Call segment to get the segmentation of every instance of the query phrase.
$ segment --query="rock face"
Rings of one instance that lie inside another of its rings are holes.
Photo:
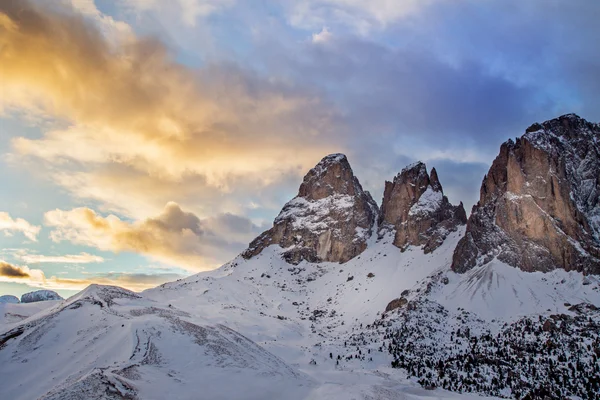
[[[366,248],[367,240],[372,235],[378,212],[378,207],[368,192],[363,190],[358,180],[354,175],[346,156],[342,154],[332,154],[322,159],[304,178],[297,196],[287,203],[275,220],[273,227],[256,238],[242,256],[248,259],[258,254],[266,247],[274,243],[286,249],[284,257],[289,263],[297,264],[303,260],[314,262],[326,261],[343,263],[358,255]]]
[[[552,120],[532,125],[521,138],[505,142],[482,183],[479,202],[474,206],[467,225],[466,234],[458,244],[454,254],[452,267],[455,272],[464,272],[478,265],[484,264],[496,257],[502,261],[526,271],[547,271],[559,268],[578,271],[588,274],[600,274],[600,125],[590,123],[573,114],[568,114]]]
[[[441,245],[448,234],[467,222],[466,214],[462,202],[457,206],[451,205],[444,194],[435,169],[431,170],[431,176],[427,172],[426,165],[420,161],[405,168],[394,178],[393,182],[386,182],[384,194],[379,219],[380,229],[395,228],[394,244],[404,251],[409,245],[422,246],[426,254],[431,252]]]
[[[32,292],[26,293],[21,296],[21,303],[30,303],[42,301],[53,300],[63,300],[63,298],[55,292],[50,290],[39,290]]]

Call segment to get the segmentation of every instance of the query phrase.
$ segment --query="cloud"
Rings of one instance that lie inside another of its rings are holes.
[[[15,266],[11,264],[7,263],[3,261],[0,261],[0,277],[13,278],[29,278],[30,276],[28,270],[22,267]]]
[[[5,1],[0,6],[0,73],[3,89],[0,109],[7,113],[17,110],[56,119],[58,123],[39,138],[18,137],[13,140],[14,158],[23,157],[42,162],[38,170],[51,172],[54,179],[76,170],[95,178],[105,170],[120,166],[149,177],[155,187],[164,182],[179,183],[199,176],[216,192],[228,190],[231,181],[247,177],[260,187],[277,180],[300,165],[306,170],[327,151],[340,150],[331,131],[337,117],[334,109],[308,90],[276,79],[263,78],[231,64],[219,65],[208,64],[200,70],[192,70],[176,62],[165,46],[155,38],[128,36],[109,41],[92,18],[85,17],[69,8],[34,6],[25,1]]]
[[[126,251],[142,254],[168,264],[182,267],[192,271],[198,271],[216,268],[225,258],[232,256],[262,230],[246,218],[228,214],[224,214],[202,220],[192,213],[183,211],[177,204],[171,202],[166,205],[162,213],[155,217],[131,223],[123,220],[114,215],[103,217],[89,208],[77,208],[69,211],[57,210],[47,212],[44,217],[45,224],[54,228],[50,234],[51,239],[56,242],[67,241],[77,244],[85,245],[108,251],[119,252]]]
[[[312,42],[315,43],[324,43],[331,39],[332,35],[328,28],[327,27],[323,27],[321,31],[318,33],[313,33],[312,36]]]
[[[20,232],[31,241],[37,241],[37,237],[40,231],[41,227],[30,224],[29,222],[21,218],[14,219],[6,212],[0,212],[0,231],[3,231],[11,236],[13,232]]]
[[[288,17],[291,24],[295,26],[309,29],[330,24],[335,24],[348,27],[364,35],[375,29],[385,28],[389,24],[417,13],[435,1],[429,0],[372,0],[368,1],[358,0],[298,0],[286,3],[288,10]]]
[[[28,264],[48,263],[71,264],[76,264],[99,263],[104,262],[104,258],[100,256],[87,253],[84,252],[79,254],[70,254],[57,256],[34,254],[29,254],[25,252],[20,252],[15,254],[15,257]]]
[[[166,2],[159,0],[124,0],[120,5],[121,7],[139,13],[149,12],[162,13],[176,12],[181,21],[189,27],[194,27],[198,19],[210,16],[232,6],[236,0],[177,0],[170,2]]]
[[[82,278],[62,278],[54,276],[46,277],[44,272],[39,269],[31,269],[26,266],[16,266],[0,260],[0,282],[7,282],[24,283],[33,287],[55,290],[81,290],[91,284],[112,285],[120,286],[135,291],[139,291],[154,287],[167,282],[183,278],[184,276],[174,273],[158,273],[154,274],[138,273],[120,273],[110,272]]]

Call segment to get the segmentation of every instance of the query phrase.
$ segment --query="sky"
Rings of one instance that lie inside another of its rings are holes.
[[[407,164],[419,160],[436,169],[450,202],[463,202],[467,211],[477,202],[481,181],[504,140],[522,135],[529,125],[573,112],[590,121],[600,121],[600,2],[593,0],[219,0],[0,0],[0,293],[17,295],[46,287],[68,297],[92,283],[116,285],[139,291],[201,271],[213,269],[239,254],[256,235],[269,228],[285,202],[295,196],[303,175],[325,155],[336,152],[345,153],[362,184],[380,202],[385,180],[390,180]]]

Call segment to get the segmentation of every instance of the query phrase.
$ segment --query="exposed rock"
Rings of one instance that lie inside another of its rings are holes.
[[[274,226],[251,242],[248,249],[241,255],[245,258],[250,258],[262,252],[265,247],[275,244],[287,249],[283,259],[292,264],[297,264],[302,261],[317,262],[326,261],[343,263],[360,254],[366,247],[367,239],[371,236],[378,212],[378,207],[368,192],[363,190],[358,180],[354,175],[346,156],[341,154],[332,154],[322,159],[304,178],[297,196],[286,204],[274,222]]]
[[[42,301],[55,300],[63,300],[63,298],[57,293],[53,291],[49,290],[39,290],[23,294],[21,297],[21,303],[29,303]]]
[[[391,301],[386,307],[385,312],[388,312],[398,308],[402,307],[408,303],[407,299],[403,297],[401,297]]]
[[[592,274],[600,274],[600,125],[590,123],[573,114],[569,114],[540,124],[532,125],[521,138],[505,142],[482,183],[479,202],[474,206],[467,225],[466,233],[457,246],[454,254],[452,268],[460,273],[488,262],[495,257],[502,261],[526,271],[548,271],[558,268]]]
[[[556,328],[556,323],[551,319],[547,319],[544,323],[542,327],[542,330],[545,332],[554,331]]]
[[[425,253],[431,252],[441,245],[448,234],[467,222],[466,214],[463,205],[453,206],[444,195],[435,168],[428,174],[425,164],[420,161],[405,168],[394,178],[393,182],[386,182],[379,219],[381,229],[395,228],[394,244],[403,251],[410,245],[422,246]]]
[[[590,303],[579,303],[579,304],[571,306],[568,310],[579,314],[584,314],[587,312],[592,312],[599,311],[600,309],[594,305]]]

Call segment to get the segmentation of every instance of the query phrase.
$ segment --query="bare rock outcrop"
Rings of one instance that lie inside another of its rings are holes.
[[[368,192],[364,190],[355,176],[345,155],[341,154],[332,154],[322,159],[304,178],[297,196],[287,203],[275,220],[272,228],[262,234],[249,244],[249,248],[241,255],[246,258],[250,258],[262,252],[264,248],[272,244],[277,244],[286,250],[283,255],[285,260],[295,265],[302,261],[317,262],[326,261],[343,263],[360,254],[367,247],[367,240],[373,232],[378,213],[378,207]]]
[[[393,182],[386,182],[379,220],[381,230],[392,228],[395,229],[394,245],[404,251],[409,245],[422,246],[425,253],[431,252],[441,245],[449,233],[455,231],[460,226],[465,224],[467,219],[463,205],[453,206],[444,194],[436,172],[435,167],[428,175],[425,163],[418,162],[405,168],[394,178]]]
[[[549,271],[557,268],[579,271],[588,274],[600,274],[600,124],[590,123],[572,113],[540,124],[536,123],[529,128],[522,137],[505,142],[482,183],[479,202],[474,206],[467,225],[466,233],[457,246],[453,258],[452,269],[460,273],[488,262],[495,257],[502,261],[526,271]]]

